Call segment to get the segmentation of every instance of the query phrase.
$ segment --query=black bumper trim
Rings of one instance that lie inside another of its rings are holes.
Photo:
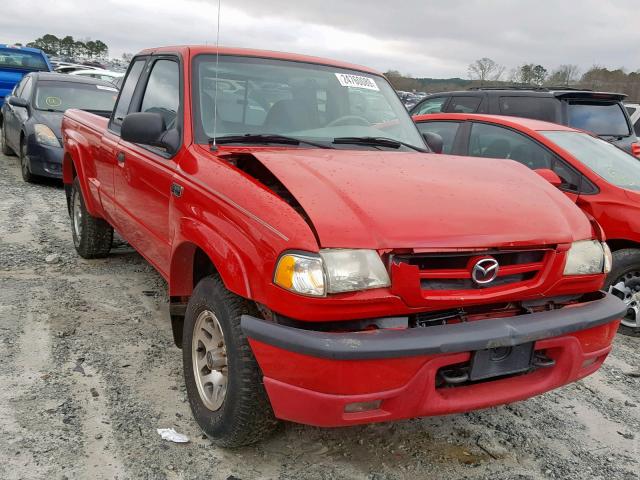
[[[241,326],[245,334],[252,339],[289,351],[316,357],[340,360],[349,360],[405,357],[421,355],[464,352],[514,345],[563,335],[603,325],[623,317],[626,312],[626,305],[615,296],[600,291],[601,298],[577,305],[554,310],[502,318],[402,330],[378,330],[367,332],[331,333],[306,330],[285,326],[246,315],[241,317]]]

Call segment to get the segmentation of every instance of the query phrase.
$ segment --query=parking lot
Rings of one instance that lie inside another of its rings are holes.
[[[181,354],[172,342],[164,280],[136,253],[121,241],[108,259],[87,261],[76,256],[71,239],[63,191],[59,184],[26,185],[21,179],[17,157],[0,157],[0,312],[1,316],[0,369],[0,477],[4,479],[39,478],[113,478],[322,479],[507,478],[572,478],[631,479],[640,477],[639,338],[617,336],[613,352],[599,372],[578,383],[520,403],[462,415],[340,429],[323,429],[287,424],[264,444],[235,450],[218,449],[203,438],[189,410],[182,377]],[[189,444],[175,444],[162,440],[155,429],[172,427],[190,437]]]

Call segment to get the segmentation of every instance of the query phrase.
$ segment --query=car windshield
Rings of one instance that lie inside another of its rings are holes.
[[[43,81],[38,81],[35,99],[35,108],[40,110],[57,111],[62,112],[70,108],[94,111],[112,111],[118,92],[115,87],[76,82],[64,81]]]
[[[631,190],[640,191],[640,161],[634,157],[610,143],[582,132],[558,131],[542,131],[541,134],[565,150],[605,180],[619,187]]]
[[[292,61],[223,55],[217,60],[215,55],[198,55],[194,61],[195,126],[198,143],[205,143],[214,137],[267,134],[276,134],[319,143],[333,144],[334,139],[342,138],[339,148],[390,148],[374,142],[347,143],[344,138],[385,138],[420,148],[425,148],[424,142],[395,92],[385,79],[377,75],[335,67]],[[217,103],[217,122],[213,108]]]
[[[48,71],[49,69],[42,55],[34,52],[25,51],[18,48],[0,48],[0,70],[4,69],[36,71]]]
[[[630,133],[628,124],[622,108],[618,103],[584,102],[570,101],[568,107],[568,125],[574,128],[588,131],[601,136],[628,136]]]

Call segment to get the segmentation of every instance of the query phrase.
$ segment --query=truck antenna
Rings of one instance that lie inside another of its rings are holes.
[[[218,82],[219,51],[220,26],[220,22],[221,0],[218,0],[217,23],[216,46],[216,64],[215,83],[214,106],[214,116],[213,135],[213,139],[212,143],[211,150],[215,151],[218,149],[216,141],[217,125],[217,107],[218,89],[219,91]]]

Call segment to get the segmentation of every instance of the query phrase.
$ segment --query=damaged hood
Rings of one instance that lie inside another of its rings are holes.
[[[251,153],[278,178],[298,201],[309,217],[323,248],[371,248],[375,249],[406,248],[471,248],[528,245],[547,245],[570,242],[591,237],[592,229],[585,215],[566,196],[535,173],[514,161],[481,159],[431,154],[378,151],[326,150],[288,150]]]

